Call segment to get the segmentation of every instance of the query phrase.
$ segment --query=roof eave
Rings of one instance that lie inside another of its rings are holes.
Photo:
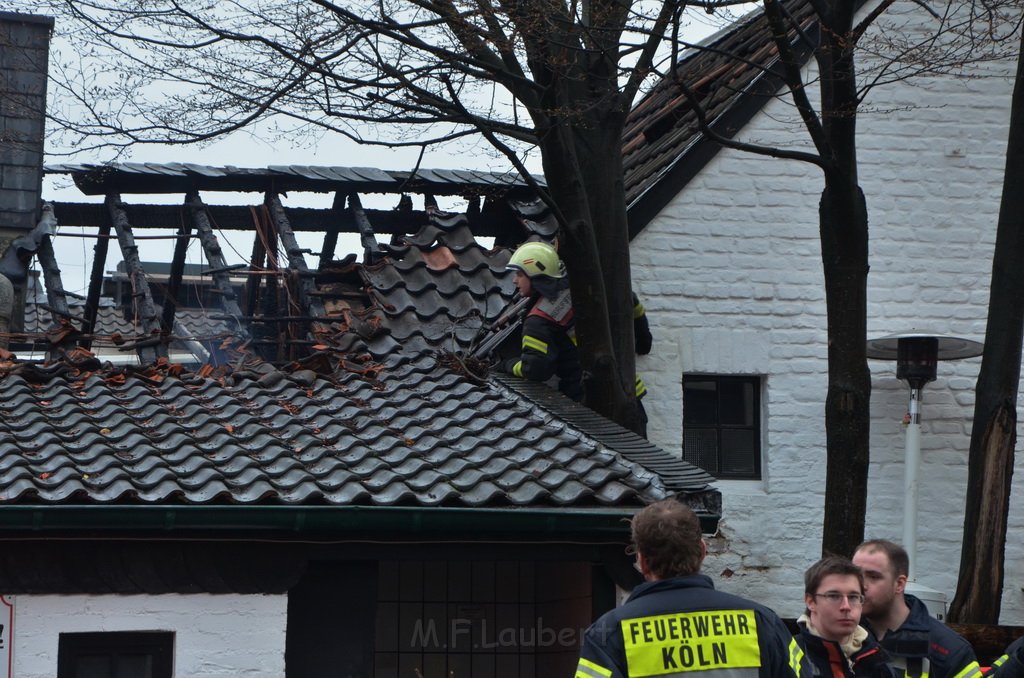
[[[479,539],[485,535],[494,540],[530,538],[539,541],[553,541],[569,538],[628,540],[628,518],[640,507],[582,508],[534,508],[530,507],[486,508],[452,507],[223,505],[212,506],[120,505],[0,505],[0,534],[9,537],[30,534],[88,532],[90,537],[146,532],[159,536],[181,535],[198,532],[243,535],[274,533],[284,539],[290,536],[354,539],[366,538],[393,539],[406,533],[441,541],[470,536]],[[700,517],[703,531],[710,534],[717,530],[718,516],[703,513]]]

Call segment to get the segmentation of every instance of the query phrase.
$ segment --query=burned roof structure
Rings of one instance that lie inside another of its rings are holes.
[[[622,534],[622,511],[668,496],[686,497],[712,530],[721,505],[709,475],[543,386],[489,373],[467,355],[512,298],[514,287],[505,267],[511,245],[532,236],[552,237],[555,222],[523,181],[506,175],[442,171],[407,173],[340,167],[277,167],[255,170],[176,164],[107,166],[63,165],[47,171],[69,175],[84,193],[105,196],[102,203],[51,203],[43,211],[54,232],[67,225],[94,228],[96,257],[87,294],[80,298],[64,290],[51,246],[39,249],[47,300],[27,310],[24,332],[11,338],[14,351],[45,348],[47,361],[20,361],[6,352],[0,365],[0,528],[62,531],[85,525],[98,530],[240,529],[348,535],[419,530],[475,535],[499,524],[504,534]],[[137,242],[151,228],[174,228],[172,261],[156,271],[140,262]],[[253,235],[252,257],[246,264],[228,264],[216,233],[231,227]],[[286,207],[281,192],[333,192],[333,208]],[[250,191],[263,195],[255,207],[208,204],[208,197],[221,191]],[[335,258],[336,238],[345,231],[359,234],[363,254]],[[393,193],[399,204],[392,210],[364,209],[359,193]],[[148,205],[125,198],[135,192],[180,194],[181,205]],[[173,360],[172,346],[189,341],[203,364],[185,365]],[[463,214],[439,210],[438,195],[467,196],[469,207]],[[111,240],[119,245],[124,260],[112,280],[103,276]],[[320,252],[303,251],[295,237],[300,230],[323,233]],[[191,240],[201,244],[207,265],[187,267],[184,252]],[[116,365],[103,359],[111,352],[138,354],[138,365]],[[202,298],[201,310],[180,307],[188,294]],[[424,205],[414,210],[411,194]]]
[[[703,110],[707,126],[725,138],[731,138],[783,89],[782,64],[763,11],[754,11],[746,18],[723,30],[683,53],[674,70],[657,84],[629,113],[623,136],[623,164],[631,237],[635,236],[721,149],[721,145],[703,130],[695,103]],[[785,0],[783,10],[800,29],[791,29],[789,35],[794,57],[803,61],[811,56],[818,39],[812,4],[806,0]]]

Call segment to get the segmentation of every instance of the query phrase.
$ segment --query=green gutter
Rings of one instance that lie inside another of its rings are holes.
[[[56,505],[52,506],[0,505],[0,536],[28,533],[74,532],[83,530],[115,533],[130,532],[182,533],[200,531],[230,532],[237,536],[257,532],[289,533],[296,535],[342,538],[374,537],[378,539],[400,534],[411,534],[422,537],[446,538],[472,536],[487,540],[532,537],[542,541],[573,537],[627,539],[627,520],[635,508],[558,509],[510,508],[332,506],[190,506]],[[701,515],[701,523],[705,533],[712,533],[717,529],[718,516]]]

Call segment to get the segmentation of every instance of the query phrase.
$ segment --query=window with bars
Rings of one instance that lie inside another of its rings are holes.
[[[683,456],[685,460],[698,466],[720,479],[761,479],[760,408],[761,377],[755,376],[686,374],[683,379]]]
[[[57,678],[171,678],[173,673],[173,655],[174,633],[163,631],[133,631],[129,632],[104,632],[60,633],[58,644],[58,665]]]

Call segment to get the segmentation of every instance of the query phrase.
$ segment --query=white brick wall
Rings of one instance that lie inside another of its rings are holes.
[[[51,678],[57,674],[58,635],[63,632],[80,632],[154,630],[174,632],[174,673],[175,677],[197,676],[226,678],[239,676],[277,678],[284,675],[287,595],[196,595],[17,596],[15,606],[14,639],[14,674],[20,678]]]
[[[816,210],[822,185],[820,171],[810,165],[723,150],[638,236],[632,246],[634,286],[648,310],[655,338],[654,353],[637,361],[651,394],[647,400],[651,440],[670,451],[681,451],[681,376],[684,371],[765,375],[763,436],[764,476],[761,482],[723,481],[724,517],[705,569],[721,587],[759,599],[790,617],[802,611],[802,573],[819,555],[823,506],[826,322]],[[858,122],[860,178],[867,199],[871,232],[868,322],[869,336],[876,337],[913,328],[983,339],[989,280],[1002,175],[1014,62],[986,66],[987,77],[970,80],[935,77],[885,87],[872,94]],[[959,561],[973,392],[981,358],[940,364],[938,380],[923,390],[917,580],[953,597]],[[867,537],[902,538],[904,434],[899,422],[908,407],[909,387],[895,379],[895,363],[871,361],[873,380],[871,455]],[[1024,459],[1019,459],[1014,482],[1001,623],[1024,624]],[[788,101],[775,101],[739,135],[743,140],[787,146],[809,145]],[[911,3],[896,3],[916,21],[929,21],[926,14]]]

